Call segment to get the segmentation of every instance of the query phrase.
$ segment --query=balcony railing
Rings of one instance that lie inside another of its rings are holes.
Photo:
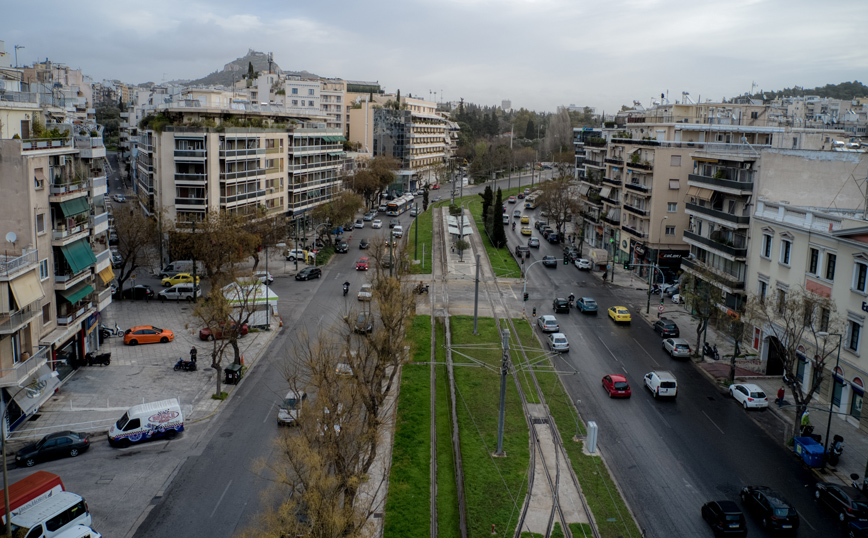
[[[265,148],[243,148],[239,149],[221,149],[219,153],[219,158],[231,158],[243,156],[250,156],[263,155],[266,153]]]
[[[653,168],[653,163],[635,162],[636,163],[631,162],[627,162],[626,165],[629,167],[646,170],[652,170]]]
[[[583,164],[590,166],[592,166],[602,168],[604,167],[604,163],[600,161],[586,160],[585,160]]]
[[[73,193],[88,189],[89,185],[89,181],[82,179],[77,182],[68,181],[64,183],[60,182],[52,183],[49,191],[51,195],[61,195]]]
[[[31,151],[55,149],[71,148],[73,145],[73,137],[58,139],[30,139],[22,140],[22,151]]]
[[[63,224],[60,228],[52,230],[52,240],[61,240],[89,230],[89,224],[85,222],[72,227],[67,227]]]
[[[733,290],[743,290],[745,287],[745,282],[737,277],[717,271],[703,263],[699,261],[685,257],[682,257],[681,262],[682,266],[692,269],[695,271],[700,271],[704,274],[711,274],[713,279],[717,281],[721,284]]]
[[[582,212],[582,215],[585,221],[593,222],[594,223],[598,223],[599,221],[597,215],[593,213],[589,212]]]
[[[81,304],[81,306],[74,311],[62,317],[59,314],[57,320],[58,325],[67,326],[73,324],[91,308],[93,307],[93,302],[88,302]]]
[[[203,173],[175,173],[174,175],[176,183],[190,183],[205,184],[207,180],[207,174]]]
[[[644,194],[650,194],[651,188],[642,184],[627,182],[626,181],[624,185],[627,189]]]
[[[34,316],[42,312],[37,302],[29,304],[17,311],[10,313],[0,314],[0,334],[11,334],[15,332],[32,320]]]
[[[228,180],[265,175],[265,169],[254,169],[252,170],[246,170],[230,172],[220,172],[220,180]]]
[[[600,199],[607,204],[615,206],[620,207],[621,203],[617,198],[612,198],[600,196]]]
[[[21,362],[16,363],[12,368],[0,370],[0,386],[5,387],[17,386],[27,381],[36,371],[41,366],[45,363],[49,356],[50,346],[43,346],[32,356]]]
[[[23,253],[19,256],[13,255],[0,254],[0,276],[8,277],[31,265],[37,264],[38,258],[38,253],[35,249],[33,250],[24,249]]]
[[[174,158],[205,158],[207,154],[206,150],[186,150],[174,149]]]
[[[263,190],[259,190],[247,193],[243,193],[230,196],[220,196],[220,204],[225,204],[257,198],[265,196],[266,192]]]
[[[619,218],[617,218],[611,217],[607,215],[601,217],[601,220],[611,225],[616,226],[620,225],[620,221]]]
[[[620,158],[614,158],[608,157],[604,159],[604,162],[608,164],[619,165],[623,165],[624,161]]]
[[[107,249],[99,252],[95,252],[95,256],[97,260],[97,266],[104,262],[111,259],[111,250]]]
[[[648,211],[631,205],[625,202],[622,206],[624,209],[634,214],[645,217],[648,216]]]
[[[625,224],[621,226],[622,230],[636,237],[643,239],[647,237],[647,234],[630,225]]]
[[[684,232],[684,238],[692,240],[708,247],[730,255],[736,257],[746,257],[747,253],[747,247],[742,247],[730,246],[730,245],[704,237],[693,232],[686,230]]]
[[[701,175],[693,174],[688,174],[688,180],[713,186],[733,189],[743,191],[753,191],[753,186],[752,175],[750,175],[751,181],[744,181],[724,179]]]
[[[93,177],[91,181],[92,188],[95,189],[101,187],[107,187],[107,177],[104,175],[102,175],[98,177]]]
[[[604,177],[602,180],[603,183],[615,186],[621,186],[622,182],[620,179],[612,178],[608,177]]]
[[[718,209],[702,206],[697,204],[688,202],[686,205],[686,210],[706,215],[733,223],[737,225],[746,225],[750,223],[750,217],[733,215]]]
[[[197,205],[206,206],[206,198],[201,198],[186,197],[182,198],[175,198],[175,205]]]

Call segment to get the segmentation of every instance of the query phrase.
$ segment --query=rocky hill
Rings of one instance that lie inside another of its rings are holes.
[[[177,81],[187,86],[216,85],[231,86],[234,81],[240,80],[247,74],[250,63],[257,72],[268,71],[268,58],[266,53],[261,52],[250,49],[245,56],[236,59],[224,65],[222,71],[216,71],[202,78],[188,81]],[[295,75],[307,77],[315,77],[317,76],[306,71],[297,72],[283,71],[274,60],[271,67],[272,72],[280,74]]]

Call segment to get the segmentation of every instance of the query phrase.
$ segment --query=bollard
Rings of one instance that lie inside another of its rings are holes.
[[[496,533],[495,528],[495,524],[492,524],[491,533],[493,535],[497,534]]]

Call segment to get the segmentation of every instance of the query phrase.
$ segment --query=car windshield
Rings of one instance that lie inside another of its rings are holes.
[[[788,507],[780,507],[778,508],[774,508],[773,512],[774,516],[781,517],[786,517],[793,514],[790,513],[794,511]]]
[[[117,429],[122,430],[125,426],[129,420],[129,418],[127,414],[126,413],[117,421],[116,425]]]
[[[755,391],[750,393],[750,397],[759,399],[764,398],[766,397],[765,393]]]
[[[726,514],[725,519],[728,521],[740,521],[741,517],[740,515],[736,514]]]
[[[564,343],[566,342],[566,338],[561,337],[559,338],[554,338],[554,341],[557,343]]]
[[[683,344],[676,344],[675,348],[679,350],[688,350],[688,346]]]
[[[163,332],[163,330],[157,327],[151,327],[151,329],[157,333],[159,333]]]
[[[587,300],[587,299],[583,301],[586,306],[596,306],[596,302],[593,300]]]
[[[628,313],[626,309],[617,309],[617,313],[620,314],[626,314]]]
[[[285,399],[284,399],[282,407],[286,409],[295,409],[299,401],[295,398],[287,398]]]
[[[669,381],[664,381],[660,383],[660,386],[664,388],[675,388],[676,386],[675,382]]]

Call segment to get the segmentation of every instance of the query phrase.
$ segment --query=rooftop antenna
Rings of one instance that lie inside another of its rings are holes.
[[[273,53],[269,52],[267,55],[268,69],[268,73],[271,74],[272,72],[273,57]]]

